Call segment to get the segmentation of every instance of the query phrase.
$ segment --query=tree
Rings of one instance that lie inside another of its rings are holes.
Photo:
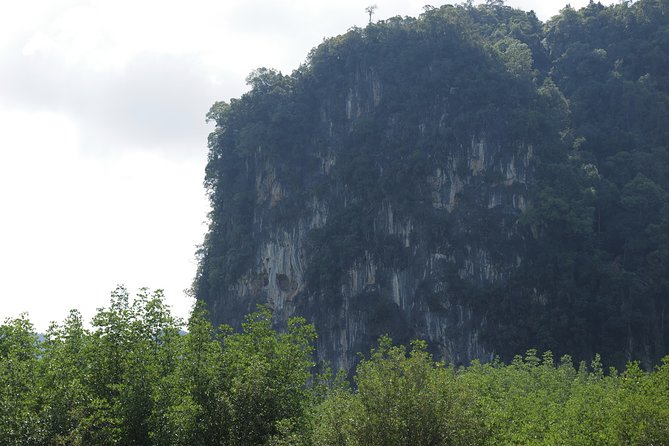
[[[230,419],[227,402],[223,392],[222,369],[222,346],[217,332],[208,319],[208,313],[203,302],[197,301],[188,320],[187,331],[183,338],[183,347],[175,377],[177,395],[168,410],[172,444],[185,446],[194,445],[218,445],[227,444],[229,435]]]
[[[322,406],[319,418],[325,425],[316,431],[314,440],[316,444],[365,445],[374,446],[411,445],[480,445],[484,440],[484,431],[479,410],[473,395],[458,380],[454,369],[434,362],[426,350],[425,342],[413,341],[409,350],[402,346],[393,346],[389,338],[381,337],[378,348],[372,350],[369,359],[363,359],[358,366],[355,378],[357,392],[352,394],[344,389],[336,389]]]
[[[32,445],[39,445],[43,443],[38,415],[38,411],[41,404],[40,397],[41,393],[38,384],[38,360],[39,356],[38,339],[32,324],[24,314],[17,318],[5,320],[4,324],[0,325],[0,444],[9,446]]]
[[[90,332],[84,328],[81,314],[76,310],[71,310],[69,315],[62,324],[52,324],[45,335],[40,360],[40,381],[44,400],[41,415],[47,437],[51,444],[79,444],[78,432],[91,397],[90,388],[86,386],[90,372],[87,354]]]
[[[365,8],[365,12],[369,15],[369,23],[371,23],[372,19],[372,17],[378,7],[376,4],[372,4],[374,5],[370,5]]]
[[[222,362],[224,397],[229,405],[230,422],[229,445],[263,445],[270,437],[279,433],[279,427],[288,423],[299,428],[310,401],[310,390],[308,385],[313,365],[313,344],[316,337],[314,327],[301,318],[289,319],[286,333],[278,333],[272,329],[272,315],[268,309],[263,308],[247,316],[242,333],[234,333],[224,336]]]
[[[168,424],[163,406],[168,404],[172,388],[167,378],[174,373],[179,355],[180,338],[178,324],[164,303],[161,289],[152,293],[143,288],[132,302],[126,288],[118,287],[112,294],[110,306],[99,310],[92,320],[94,329],[87,354],[91,373],[87,383],[92,395],[85,418],[80,426],[82,443],[89,444],[115,444],[134,445],[149,444],[151,437],[164,439],[169,434],[161,430]]]

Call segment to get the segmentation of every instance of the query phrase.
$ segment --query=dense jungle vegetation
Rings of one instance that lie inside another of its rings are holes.
[[[386,337],[362,359],[355,372],[353,384],[326,371],[317,373],[313,357],[315,330],[302,319],[291,319],[281,332],[272,329],[271,314],[264,308],[248,316],[241,332],[212,327],[201,305],[196,305],[187,324],[188,332],[180,335],[181,322],[175,319],[163,302],[162,293],[142,291],[132,299],[125,288],[114,290],[108,307],[98,310],[89,329],[75,310],[62,323],[52,325],[41,341],[26,317],[6,320],[0,327],[0,444],[9,446],[50,445],[356,445],[364,446],[421,445],[669,445],[669,356],[651,373],[643,371],[637,363],[629,363],[624,371],[603,370],[599,356],[575,366],[570,358],[529,351],[506,365],[498,361],[456,368],[433,361],[420,340],[408,346],[396,346]]]
[[[378,261],[398,268],[406,263],[406,254],[398,240],[376,237],[371,218],[383,199],[434,229],[424,240],[454,244],[454,216],[430,208],[421,197],[429,167],[443,146],[461,147],[471,143],[471,136],[483,127],[503,145],[525,140],[535,147],[529,207],[519,216],[500,215],[500,226],[513,227],[523,251],[521,265],[507,280],[489,284],[458,283],[458,296],[486,319],[482,336],[488,348],[509,362],[518,352],[534,347],[587,360],[600,351],[608,364],[623,365],[628,359],[643,357],[647,365],[657,363],[669,348],[669,1],[661,0],[622,1],[606,7],[594,2],[579,11],[568,6],[544,24],[533,13],[514,9],[497,0],[484,3],[427,7],[419,18],[391,18],[325,41],[311,52],[305,64],[289,76],[263,68],[249,76],[250,91],[241,98],[215,104],[208,116],[218,125],[211,137],[206,181],[213,209],[209,234],[204,242],[195,290],[198,297],[209,303],[222,299],[228,289],[253,263],[257,247],[249,222],[257,216],[253,178],[240,174],[253,168],[251,155],[259,146],[286,181],[291,196],[272,209],[265,224],[278,224],[305,211],[311,195],[318,197],[333,189],[309,183],[305,174],[318,159],[312,154],[329,144],[343,148],[336,174],[350,196],[344,209],[333,210],[326,227],[314,233],[306,288],[326,294],[341,287],[341,274],[366,252],[372,252]],[[360,64],[372,67],[385,84],[382,102],[352,125],[343,114],[330,116],[334,129],[351,127],[339,142],[326,140],[318,106],[342,101]],[[464,216],[473,227],[459,231],[503,256],[505,251],[481,214]],[[420,122],[436,110],[446,112],[448,124],[416,135]]]

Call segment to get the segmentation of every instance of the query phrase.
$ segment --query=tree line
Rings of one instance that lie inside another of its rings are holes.
[[[133,298],[124,287],[113,290],[108,307],[99,309],[88,325],[76,309],[61,323],[53,323],[41,339],[26,315],[6,320],[0,327],[0,445],[488,445],[669,445],[669,356],[652,371],[643,371],[637,363],[629,363],[624,371],[603,370],[599,356],[575,366],[570,357],[554,358],[550,352],[530,351],[507,364],[496,360],[486,364],[476,362],[460,368],[434,361],[422,340],[395,346],[388,337],[379,338],[378,345],[362,357],[351,379],[314,361],[315,328],[301,318],[293,318],[283,327],[273,327],[271,311],[264,307],[247,316],[240,333],[228,327],[213,327],[202,304],[196,304],[182,333],[183,322],[171,314],[161,291],[142,290]]]

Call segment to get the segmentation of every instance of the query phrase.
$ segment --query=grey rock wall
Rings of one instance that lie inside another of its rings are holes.
[[[412,187],[419,192],[414,198],[423,210],[399,209],[395,199],[382,196],[377,201],[364,204],[359,210],[366,215],[368,242],[363,240],[356,254],[335,277],[334,286],[324,288],[309,282],[308,273],[323,253],[314,244],[314,231],[328,230],[335,217],[360,204],[360,199],[341,175],[340,165],[347,157],[345,142],[360,120],[379,117],[375,114],[383,104],[384,85],[372,67],[355,71],[340,99],[326,98],[322,100],[318,119],[320,123],[313,136],[314,147],[304,150],[317,160],[299,171],[301,187],[292,186],[291,168],[259,147],[245,162],[249,166],[247,183],[254,185],[254,207],[251,233],[255,248],[251,266],[217,298],[208,302],[216,321],[236,325],[258,304],[269,305],[278,321],[293,316],[303,316],[316,325],[318,333],[317,349],[319,358],[329,362],[334,369],[352,370],[359,352],[367,352],[379,335],[387,334],[401,343],[416,338],[426,339],[436,356],[453,363],[466,363],[473,359],[490,360],[494,354],[481,339],[480,333],[486,322],[485,314],[477,309],[467,290],[504,282],[520,262],[523,241],[515,229],[518,218],[528,204],[528,183],[531,179],[533,148],[530,143],[506,144],[483,127],[469,136],[465,143],[441,142],[428,156],[430,169],[423,177],[412,178]],[[427,112],[415,130],[417,139],[426,132],[446,125],[445,112]],[[391,240],[401,254],[402,261],[380,255],[380,247],[370,240]],[[298,203],[297,209],[278,220],[272,215],[289,201]],[[391,136],[401,116],[391,116],[384,120],[384,133]],[[431,215],[445,222],[441,233]],[[378,162],[379,175],[384,176],[385,163]]]

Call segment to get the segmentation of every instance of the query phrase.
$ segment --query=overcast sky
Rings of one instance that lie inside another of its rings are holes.
[[[207,0],[176,1],[164,0],[19,0],[0,2],[0,320],[27,312],[38,330],[44,331],[51,320],[61,321],[71,308],[78,308],[87,319],[108,302],[110,290],[123,283],[134,292],[140,287],[163,288],[176,314],[186,318],[193,301],[182,292],[192,283],[196,268],[194,254],[203,237],[208,206],[202,184],[209,127],[203,120],[212,102],[237,97],[246,90],[244,79],[251,70],[264,65],[290,73],[323,38],[341,34],[354,25],[365,26],[367,19],[364,7],[373,2],[379,5],[374,19],[421,14],[425,0],[339,0],[335,1]],[[543,21],[556,14],[565,0],[510,1],[506,4],[535,12]],[[573,7],[584,6],[588,0],[571,1]]]

